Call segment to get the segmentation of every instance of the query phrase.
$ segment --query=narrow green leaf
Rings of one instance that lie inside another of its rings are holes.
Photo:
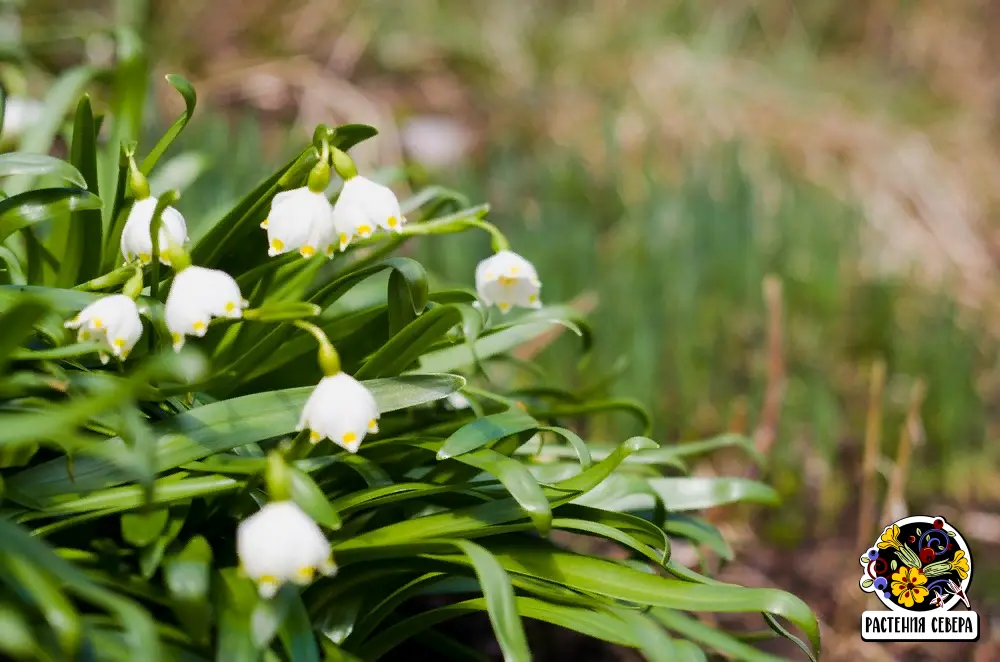
[[[83,189],[88,188],[88,184],[78,169],[73,165],[62,160],[45,154],[37,154],[22,152],[12,152],[10,153],[0,154],[0,177],[20,175],[42,176],[47,175],[58,177],[71,184]]]
[[[437,454],[438,460],[443,460],[476,450],[506,437],[525,432],[537,430],[538,422],[526,413],[516,408],[507,411],[477,419],[463,426],[446,439]]]
[[[75,653],[81,638],[81,623],[80,616],[55,581],[34,564],[32,559],[14,555],[5,556],[5,571],[9,572],[20,586],[31,598],[42,614],[45,620],[55,633],[63,653],[69,655]]]
[[[101,199],[89,192],[81,189],[63,188],[51,188],[47,189],[38,189],[15,195],[0,202],[0,242],[15,232],[37,223],[55,218],[61,215],[83,210],[99,209],[102,204]]]
[[[144,175],[148,175],[165,152],[185,127],[192,117],[197,101],[196,91],[187,79],[175,74],[168,74],[165,78],[169,84],[181,94],[185,104],[185,110],[181,115],[160,139],[142,162],[140,169]]]
[[[206,539],[200,535],[192,538],[179,553],[164,562],[164,582],[174,600],[173,609],[180,622],[196,642],[207,638],[212,622],[212,613],[211,604],[207,599],[211,588],[212,550]]]
[[[144,547],[155,541],[163,531],[168,521],[169,512],[165,507],[145,512],[139,511],[124,514],[121,519],[121,525],[122,535],[125,541],[136,547]]]
[[[14,305],[5,309],[0,315],[0,373],[6,367],[12,355],[23,342],[32,335],[35,326],[49,310],[46,303],[30,296],[20,297]]]
[[[210,455],[292,432],[297,424],[300,410],[312,391],[312,386],[250,395],[199,407],[152,426],[157,436],[157,471],[162,472]],[[50,503],[62,495],[71,495],[113,486],[133,479],[127,472],[103,458],[84,456],[76,460],[75,477],[69,476],[64,461],[58,459],[23,471],[10,478],[10,496]],[[375,380],[366,383],[383,413],[442,399],[465,384],[462,378],[450,375],[408,375],[395,378]],[[103,445],[112,448],[123,445],[121,440],[111,439]],[[27,435],[34,427],[34,423],[25,422],[22,427]]]
[[[289,466],[287,470],[289,475],[292,500],[298,505],[314,520],[319,524],[333,530],[341,529],[342,523],[339,515],[330,503],[323,491],[306,473],[295,467]]]
[[[63,257],[55,284],[59,287],[70,287],[99,276],[103,236],[103,228],[100,209],[89,209],[75,212],[70,215],[67,223],[54,227],[53,234],[62,237],[58,245],[50,242],[56,252]],[[84,187],[99,195],[98,168],[97,131],[89,97],[84,95],[78,103],[75,116],[70,154],[70,160],[82,175],[85,182]]]
[[[671,630],[684,637],[734,659],[746,662],[780,662],[785,659],[761,651],[740,641],[728,634],[711,627],[689,616],[671,609],[659,608],[650,611],[653,617]]]
[[[455,305],[438,305],[426,311],[379,348],[361,367],[355,374],[357,378],[362,379],[397,375],[406,369],[432,345],[440,340],[452,328],[462,322],[462,315]]]
[[[765,612],[786,618],[806,633],[815,651],[819,651],[819,628],[816,618],[807,605],[798,598],[781,590],[749,588],[724,584],[699,584],[666,578],[605,560],[564,551],[541,541],[534,543],[492,545],[491,550],[508,572],[544,578],[558,577],[559,582],[574,588],[638,605],[670,608],[698,612]]]
[[[541,535],[547,535],[552,523],[552,512],[544,491],[526,467],[520,462],[490,449],[481,449],[476,451],[459,455],[456,460],[491,474],[499,480],[510,494],[531,518]]]
[[[682,657],[681,652],[667,633],[654,622],[639,613],[625,609],[618,608],[610,610],[631,630],[639,648],[648,662],[690,662],[688,658]]]
[[[301,599],[297,594],[290,601],[278,631],[278,635],[290,662],[320,662],[320,652],[308,613]]]

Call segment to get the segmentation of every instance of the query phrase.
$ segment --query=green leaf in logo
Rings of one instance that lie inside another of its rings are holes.
[[[895,571],[897,569],[898,565],[897,560],[893,559],[890,564],[890,566],[891,570]]]
[[[874,583],[875,582],[871,579],[869,578],[864,580],[862,584],[862,588],[867,589],[871,587]]]

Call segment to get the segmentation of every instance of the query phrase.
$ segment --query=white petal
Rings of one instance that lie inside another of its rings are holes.
[[[127,261],[139,256],[148,261],[152,253],[152,242],[150,234],[150,225],[157,202],[156,197],[148,197],[134,203],[122,231],[120,249]],[[169,263],[163,254],[171,244],[182,245],[187,241],[186,224],[182,215],[172,207],[166,207],[161,215],[161,224],[158,239],[162,262]]]
[[[299,580],[304,570],[312,571],[321,568],[329,568],[331,561],[330,545],[317,525],[293,501],[281,501],[268,504],[255,514],[240,523],[237,529],[237,554],[247,575],[258,581],[267,578],[277,584]],[[261,586],[262,590],[269,590],[273,587]],[[272,583],[263,580],[262,584]]]
[[[398,200],[392,189],[360,176],[352,179],[357,193],[357,202],[363,209],[368,220],[379,227],[399,231],[404,220]]]
[[[352,377],[344,373],[322,379],[305,404],[303,414],[307,426],[313,433],[312,438],[314,442],[327,437],[336,444],[351,452],[356,452],[365,436],[378,430],[377,422],[380,416],[376,401],[366,387]]]
[[[77,317],[65,324],[70,328],[79,328],[78,341],[85,342],[100,342],[106,345],[112,354],[120,357],[127,356],[141,336],[142,325],[135,302],[129,297],[123,294],[102,297],[82,310]]]
[[[514,306],[533,308],[541,308],[540,293],[541,284],[534,266],[518,254],[505,249],[480,262],[476,269],[476,286],[478,295],[487,305],[496,304],[502,312],[506,312]]]
[[[315,252],[316,246],[310,246],[310,239],[313,235],[317,224],[327,224],[331,205],[323,193],[313,192],[306,186],[277,195],[273,200],[266,227],[268,235],[269,255],[276,255],[292,251],[300,250],[308,246]]]

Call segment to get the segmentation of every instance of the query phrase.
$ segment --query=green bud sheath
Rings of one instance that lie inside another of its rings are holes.
[[[357,169],[353,160],[348,154],[337,148],[332,148],[331,152],[333,167],[340,177],[346,181],[357,176]]]
[[[272,451],[268,456],[268,462],[265,476],[269,495],[272,501],[286,501],[291,499],[291,483],[288,468],[283,457],[278,452]]]

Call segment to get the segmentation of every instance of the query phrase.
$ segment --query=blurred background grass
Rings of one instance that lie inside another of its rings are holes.
[[[3,43],[11,54],[1,76],[13,95],[42,98],[56,75],[84,61],[107,63],[115,57],[106,33],[124,21],[143,31],[155,69],[190,77],[202,100],[197,118],[174,152],[170,185],[185,184],[181,210],[194,220],[233,199],[284,157],[289,135],[305,136],[316,122],[370,122],[383,132],[358,158],[367,165],[404,166],[411,186],[438,181],[493,205],[492,218],[542,274],[544,299],[555,302],[595,293],[596,356],[589,366],[621,368],[611,393],[641,399],[656,411],[657,440],[687,440],[731,431],[774,435],[766,477],[785,497],[786,506],[753,528],[771,547],[800,550],[841,540],[847,588],[856,590],[858,496],[872,366],[884,360],[887,378],[880,416],[879,505],[883,497],[914,384],[926,384],[908,476],[890,511],[941,513],[953,519],[979,552],[975,592],[984,602],[1000,579],[985,557],[1000,544],[1000,429],[997,318],[1000,86],[1000,5],[976,0],[809,0],[579,0],[521,1],[156,0],[152,2],[35,0],[6,4]],[[487,246],[483,237],[469,235],[414,250],[444,277],[463,281]],[[574,345],[567,338],[544,352],[553,380],[592,384],[599,375],[578,371]],[[769,320],[763,285],[769,274],[780,280],[780,345],[769,346]],[[167,122],[180,103],[164,85],[153,85],[151,101]],[[596,437],[618,438],[634,432],[626,419],[597,421]],[[762,415],[768,392],[780,406]]]

